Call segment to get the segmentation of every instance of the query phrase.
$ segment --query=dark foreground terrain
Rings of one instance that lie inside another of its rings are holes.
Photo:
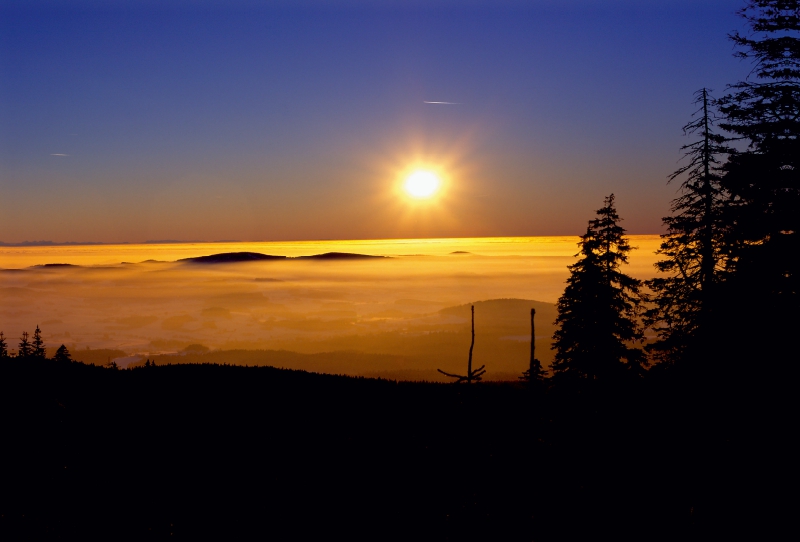
[[[295,539],[576,540],[581,538],[707,540],[746,536],[773,537],[794,513],[790,507],[794,484],[788,466],[795,426],[785,426],[783,394],[751,377],[747,383],[726,382],[711,389],[672,371],[651,374],[647,379],[602,386],[566,382],[542,384],[532,391],[521,384],[440,385],[349,378],[285,370],[212,365],[156,366],[123,371],[57,361],[5,359],[0,366],[1,445],[0,536],[3,540],[46,539]]]

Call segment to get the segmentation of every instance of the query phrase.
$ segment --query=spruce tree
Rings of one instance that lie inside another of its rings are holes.
[[[66,346],[63,343],[57,350],[53,359],[57,361],[64,362],[71,362],[72,360],[71,355]]]
[[[718,335],[728,336],[723,342],[730,350],[722,355],[739,361],[743,375],[748,361],[760,358],[789,359],[794,353],[792,338],[800,322],[797,309],[800,272],[800,155],[800,0],[750,0],[739,13],[747,23],[750,31],[745,35],[735,33],[731,35],[739,57],[753,62],[749,78],[730,87],[730,93],[719,101],[726,121],[719,125],[747,143],[747,148],[731,155],[724,169],[723,187],[731,193],[732,201],[727,210],[730,230],[726,242],[731,252],[730,267],[732,272],[725,285],[727,305],[718,324]]]
[[[749,286],[763,290],[759,295],[795,296],[798,288],[798,236],[800,228],[800,0],[750,0],[739,13],[751,28],[748,35],[732,34],[731,38],[738,49],[737,56],[753,61],[752,77],[730,87],[731,92],[720,100],[720,110],[726,117],[721,126],[748,144],[746,151],[733,153],[725,167],[724,188],[731,192],[733,199],[728,220],[732,227],[729,242],[734,255],[733,269],[748,276]]]
[[[27,332],[23,332],[18,348],[17,358],[27,358],[31,356],[33,352],[33,349],[28,339],[29,335]]]
[[[707,331],[713,308],[714,285],[720,281],[726,264],[724,236],[726,229],[723,215],[730,195],[721,187],[721,157],[731,152],[725,137],[714,130],[715,118],[708,89],[703,88],[696,93],[696,103],[699,107],[694,115],[695,119],[683,127],[684,133],[699,136],[697,140],[680,148],[689,162],[669,176],[669,182],[682,177],[678,196],[671,204],[672,215],[662,219],[668,231],[661,236],[662,242],[657,254],[663,257],[656,265],[659,272],[665,275],[645,282],[652,292],[650,299],[653,303],[645,316],[646,323],[655,330],[660,339],[646,348],[660,361],[674,362],[684,357],[691,344]]]
[[[579,260],[568,268],[571,273],[564,292],[557,303],[558,315],[555,323],[560,328],[555,332],[553,348],[556,352],[552,367],[555,375],[565,374],[589,379],[606,379],[622,373],[626,368],[638,373],[646,362],[641,350],[631,344],[642,339],[643,333],[637,319],[640,282],[620,271],[620,266],[628,262],[628,254],[632,249],[624,235],[624,229],[619,225],[620,219],[614,206],[614,194],[605,198],[603,207],[597,211],[598,218],[591,220],[586,232],[579,241]]]
[[[6,341],[4,335],[2,331],[0,331],[0,358],[7,358],[8,356],[8,350]]]
[[[31,344],[32,348],[32,357],[43,359],[46,357],[46,349],[41,334],[41,330],[37,324],[33,337],[33,339]]]

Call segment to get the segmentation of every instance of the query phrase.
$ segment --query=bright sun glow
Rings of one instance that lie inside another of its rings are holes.
[[[438,176],[430,171],[418,170],[410,174],[406,179],[404,184],[404,188],[407,193],[414,198],[423,199],[431,197],[438,191],[441,182]]]

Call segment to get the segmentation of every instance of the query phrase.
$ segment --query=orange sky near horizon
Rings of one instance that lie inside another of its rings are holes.
[[[577,253],[578,236],[543,236],[539,237],[495,237],[473,238],[405,239],[285,241],[263,242],[178,243],[156,244],[74,245],[15,247],[0,247],[0,268],[13,269],[56,263],[89,266],[117,265],[124,262],[137,263],[149,260],[166,261],[227,252],[251,252],[292,257],[334,252],[346,252],[371,255],[392,256],[413,255],[444,256],[457,251],[468,252],[477,256],[572,257]],[[637,247],[630,256],[629,270],[632,274],[651,276],[656,258],[654,253],[660,243],[660,237],[656,235],[628,235],[632,247]]]

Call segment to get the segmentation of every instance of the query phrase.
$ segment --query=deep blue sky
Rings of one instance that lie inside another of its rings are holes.
[[[705,85],[717,92],[745,77],[750,67],[733,58],[728,33],[743,26],[733,12],[742,4],[736,0],[463,2],[445,1],[151,2],[0,0],[0,240],[141,241],[147,239],[243,240],[433,236],[578,234],[609,192],[613,191],[630,233],[657,233],[675,190],[666,186],[667,175],[676,168],[684,138],[680,127],[691,118],[693,92]],[[439,168],[447,178],[446,190],[435,203],[405,201],[395,190],[399,173],[418,162]],[[428,105],[423,101],[451,101],[458,105]]]

